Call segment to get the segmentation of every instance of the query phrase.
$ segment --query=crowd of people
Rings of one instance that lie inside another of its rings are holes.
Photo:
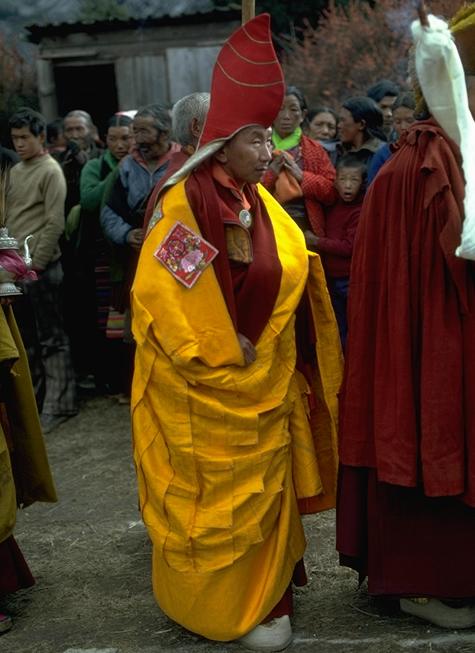
[[[30,109],[22,109],[10,118],[11,137],[16,153],[4,149],[4,156],[18,163],[11,172],[8,205],[8,229],[20,243],[32,234],[33,269],[39,274],[40,283],[25,284],[25,296],[14,305],[30,360],[44,432],[48,432],[78,412],[78,396],[81,392],[111,395],[124,403],[129,402],[135,348],[131,330],[130,292],[143,239],[162,184],[196,150],[209,102],[208,93],[193,93],[175,104],[173,110],[163,105],[150,105],[138,109],[133,117],[121,113],[111,116],[102,142],[91,116],[81,108],[45,125],[42,116]],[[364,96],[350,98],[336,111],[327,107],[310,110],[301,89],[288,85],[283,105],[272,125],[272,159],[261,180],[304,232],[308,248],[321,254],[343,342],[346,334],[346,297],[351,256],[358,215],[367,184],[367,168],[374,172],[391,154],[391,144],[401,131],[392,119],[391,103],[396,103],[396,111],[405,111],[402,123],[405,129],[414,118],[414,103],[409,92],[400,93],[395,84],[383,79]],[[357,169],[358,185],[348,192],[348,168]],[[36,191],[24,193],[26,182]]]
[[[162,609],[176,622],[212,640],[238,640],[251,650],[282,650],[291,642],[292,584],[305,584],[305,540],[300,515],[338,507],[337,545],[342,563],[367,576],[371,594],[400,598],[401,610],[446,627],[475,627],[475,606],[449,603],[475,597],[475,581],[465,566],[475,539],[473,487],[473,421],[470,416],[475,288],[473,262],[455,257],[464,217],[464,180],[458,144],[447,137],[446,112],[438,119],[421,75],[413,71],[413,91],[384,79],[338,106],[309,108],[302,90],[285,82],[270,39],[268,15],[261,15],[236,31],[222,48],[214,70],[211,93],[191,93],[170,107],[155,104],[111,116],[103,142],[89,114],[80,108],[49,124],[34,109],[20,108],[8,122],[15,153],[2,148],[2,162],[9,175],[6,210],[8,232],[21,244],[31,235],[32,268],[38,279],[24,280],[12,307],[27,351],[42,432],[46,434],[78,413],[80,393],[94,392],[131,405],[134,455],[142,514],[153,544],[153,590]],[[472,3],[451,23],[469,83],[475,71],[474,40],[475,7]],[[0,593],[32,584],[23,559],[9,557],[10,580]],[[447,550],[466,552],[447,564]],[[461,112],[459,91],[453,121]],[[0,313],[14,320],[10,306]]]

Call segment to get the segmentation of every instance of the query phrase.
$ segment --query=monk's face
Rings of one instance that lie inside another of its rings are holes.
[[[271,151],[269,137],[269,130],[260,126],[251,126],[243,129],[235,136],[216,154],[216,158],[221,164],[230,177],[240,186],[246,183],[258,183],[265,172],[271,159]]]

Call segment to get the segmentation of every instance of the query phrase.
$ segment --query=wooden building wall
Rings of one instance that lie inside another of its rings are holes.
[[[158,102],[172,103],[187,93],[209,90],[213,65],[220,47],[236,26],[235,22],[165,27],[144,27],[140,29],[121,29],[107,33],[89,34],[85,31],[76,32],[69,35],[43,38],[40,44],[38,68],[38,80],[41,109],[47,119],[51,120],[58,115],[59,107],[69,107],[67,98],[58,96],[62,91],[58,86],[58,79],[68,79],[71,83],[68,88],[74,88],[74,77],[76,76],[89,103],[100,102],[101,87],[96,89],[94,96],[90,95],[91,90],[84,81],[84,71],[90,71],[90,78],[94,80],[94,65],[111,71],[115,78],[116,96],[116,110],[130,110],[149,103]],[[73,108],[87,108],[78,106],[76,97]]]

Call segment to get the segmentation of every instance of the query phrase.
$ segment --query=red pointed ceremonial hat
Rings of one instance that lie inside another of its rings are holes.
[[[219,53],[214,67],[211,88],[210,106],[200,141],[200,147],[218,139],[228,139],[241,129],[251,125],[271,126],[282,105],[285,89],[283,74],[274,49],[271,38],[269,14],[261,14],[237,29],[225,43]]]

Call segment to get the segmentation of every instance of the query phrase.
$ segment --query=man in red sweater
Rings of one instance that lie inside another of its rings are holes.
[[[341,342],[344,348],[347,332],[347,302],[352,250],[363,199],[367,172],[365,163],[353,155],[349,154],[341,158],[337,166],[337,173],[335,186],[338,196],[336,203],[325,210],[325,237],[318,237],[312,232],[305,232],[307,243],[311,249],[321,254],[329,291],[339,329]]]

